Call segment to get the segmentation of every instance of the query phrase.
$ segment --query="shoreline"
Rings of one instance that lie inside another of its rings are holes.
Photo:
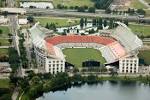
[[[136,82],[143,83],[149,85],[150,85],[150,76],[142,77],[144,76],[132,77],[125,76],[123,77],[115,76],[109,77],[111,76],[107,77],[99,77],[92,75],[94,76],[90,75],[92,76],[84,77],[86,76],[82,77],[81,75],[80,79],[78,76],[76,76],[76,78],[74,76],[72,77],[68,77],[72,80],[68,83],[65,83],[54,87],[50,89],[45,90],[47,91],[41,91],[43,92],[39,94],[41,95],[36,95],[36,97],[34,98],[30,98],[28,94],[28,93],[23,92],[25,93],[21,96],[24,97],[24,96],[26,97],[33,100],[37,100],[35,99],[38,98],[42,96],[43,96],[44,93],[53,92],[63,90],[67,90],[67,89],[72,87],[75,86],[81,86],[85,84],[92,85],[96,84],[100,84],[102,82],[108,81],[114,83],[118,82],[122,82],[128,85],[128,84]],[[22,100],[27,100],[25,99],[19,99]],[[78,77],[78,79],[75,79],[77,78]]]

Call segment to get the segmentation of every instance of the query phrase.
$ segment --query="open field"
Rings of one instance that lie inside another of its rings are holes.
[[[1,49],[0,47],[0,56],[7,55],[8,55],[8,49]]]
[[[138,58],[144,59],[145,63],[149,65],[150,65],[150,50],[146,50],[144,51],[140,51],[138,56],[140,57]]]
[[[147,7],[137,0],[131,0],[131,4],[130,7],[132,7],[136,9],[142,9],[140,8],[145,9],[147,8]]]
[[[42,26],[46,26],[47,23],[51,24],[49,23],[55,23],[56,27],[70,26],[79,24],[79,19],[75,18],[68,18],[54,17],[43,17],[39,18],[39,17],[34,19],[37,21],[39,21]]]
[[[9,79],[0,79],[0,88],[9,88]]]
[[[0,30],[2,30],[2,33],[0,35],[1,39],[3,37],[8,37],[8,35],[10,32],[8,27],[6,26],[0,26]]]
[[[52,2],[54,0],[20,0],[20,2]]]
[[[4,7],[4,0],[0,0],[0,7]]]
[[[150,3],[150,0],[144,0],[149,3]]]
[[[77,67],[82,67],[82,62],[88,60],[93,60],[100,61],[103,65],[105,63],[105,59],[102,57],[101,52],[95,49],[89,48],[68,48],[63,50],[64,55],[66,55],[66,58],[67,62],[68,62],[75,65]]]
[[[89,7],[91,7],[95,4],[91,1],[93,0],[53,0],[54,7],[57,7],[58,4],[63,4],[63,5],[68,7],[73,6],[85,6],[85,5]]]
[[[0,46],[9,46],[10,44],[10,43],[8,39],[0,39]]]
[[[129,26],[134,33],[138,33],[136,34],[140,36],[141,35],[146,36],[150,36],[150,25],[146,25],[134,24],[129,24]]]

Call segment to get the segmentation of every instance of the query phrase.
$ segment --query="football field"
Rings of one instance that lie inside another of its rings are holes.
[[[105,59],[102,57],[101,52],[95,49],[89,48],[68,48],[63,50],[64,55],[66,55],[66,61],[70,63],[76,65],[74,66],[79,68],[82,67],[82,62],[86,61],[87,60],[93,60],[98,61],[103,64],[105,63]]]

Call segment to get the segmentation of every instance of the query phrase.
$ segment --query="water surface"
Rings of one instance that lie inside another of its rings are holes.
[[[68,89],[66,90],[68,91],[59,91],[46,93],[45,92],[43,96],[37,99],[38,100],[150,100],[150,86],[138,83],[137,82],[128,84],[127,83],[119,82],[109,82],[108,81],[95,85],[86,85],[88,84],[83,85],[80,87],[72,87]]]

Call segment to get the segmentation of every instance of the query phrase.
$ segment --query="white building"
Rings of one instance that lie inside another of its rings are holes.
[[[3,17],[5,16],[0,16],[0,24],[7,24],[8,22],[8,18]]]
[[[25,25],[29,22],[28,21],[27,19],[20,19],[18,20],[19,22],[18,21],[19,25]]]
[[[48,73],[50,72],[52,74],[57,74],[59,72],[65,72],[65,61],[64,56],[58,47],[54,47],[51,45],[47,44],[45,40],[44,39],[47,35],[51,35],[52,33],[52,32],[48,30],[37,25],[34,26],[30,29],[29,30],[31,34],[32,44],[33,42],[34,49],[36,56],[36,60],[38,64],[39,73]]]
[[[35,8],[48,9],[53,9],[54,7],[52,3],[50,2],[21,2],[20,5],[20,7],[25,8],[31,8],[31,7]]]
[[[139,58],[137,57],[126,57],[128,58],[123,58],[119,60],[119,73],[138,73],[139,71]]]

